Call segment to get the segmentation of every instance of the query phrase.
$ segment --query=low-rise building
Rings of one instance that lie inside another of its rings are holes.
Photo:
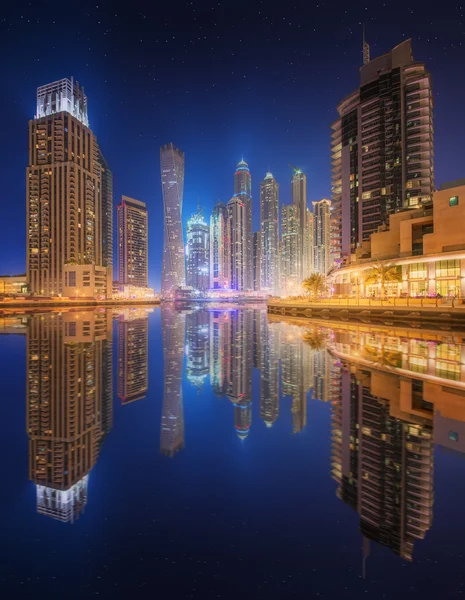
[[[465,297],[465,201],[465,179],[444,185],[433,194],[433,205],[422,209],[403,211],[390,215],[388,228],[382,228],[360,247],[352,257],[350,266],[335,271],[330,278],[333,295],[367,297],[380,295],[381,282],[366,283],[367,275],[376,267],[391,265],[397,268],[399,275],[399,281],[383,282],[384,295],[391,296],[417,297],[422,296]]]
[[[0,295],[12,295],[21,294],[27,291],[27,281],[26,274],[21,275],[16,275],[10,276],[8,275],[0,276]]]

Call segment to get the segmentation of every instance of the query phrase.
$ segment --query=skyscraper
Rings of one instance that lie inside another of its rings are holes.
[[[161,177],[164,209],[164,238],[161,293],[163,297],[172,297],[177,287],[185,286],[185,273],[184,250],[182,220],[182,210],[184,183],[184,153],[170,143],[160,148]]]
[[[261,280],[261,235],[260,231],[258,231],[253,233],[253,289],[256,291],[260,290]]]
[[[199,208],[199,211],[191,216],[187,223],[186,248],[187,275],[186,280],[187,285],[192,287],[197,290],[208,290],[209,287],[210,273],[209,265],[210,243],[209,237],[210,233],[210,229],[205,220],[202,213]]]
[[[298,207],[294,204],[282,206],[282,230],[281,253],[281,293],[285,295],[295,295],[301,283],[301,262],[302,256],[300,253],[301,246],[300,241],[300,225]]]
[[[96,138],[89,127],[87,112],[87,97],[79,84],[71,79],[63,79],[38,88],[36,117],[29,122],[29,163],[27,169],[27,278],[30,289],[34,294],[91,297],[111,297],[111,266],[108,272],[109,253],[108,240],[110,226],[108,220],[108,204],[111,200],[109,172],[105,162],[102,176],[102,157]]]
[[[274,294],[279,290],[279,257],[278,253],[279,239],[279,185],[269,171],[260,185],[260,222],[261,244],[261,289],[269,291]]]
[[[327,198],[313,203],[313,229],[314,227],[313,242],[314,258],[313,265],[314,271],[326,276],[331,268],[331,202]]]
[[[122,202],[117,206],[118,224],[118,275],[120,284],[141,287],[148,287],[148,215],[145,203],[122,195]]]
[[[226,205],[222,202],[218,202],[213,209],[210,221],[210,289],[228,289],[230,286],[229,268],[230,270],[230,244],[228,236],[228,213]]]
[[[231,289],[242,290],[253,290],[253,245],[252,222],[251,176],[247,163],[242,160],[238,163],[234,177],[234,195],[228,203],[228,234],[230,245],[230,277]]]
[[[415,208],[430,202],[434,183],[433,158],[433,103],[430,74],[422,63],[413,60],[411,40],[406,40],[385,55],[369,61],[369,53],[364,53],[365,63],[360,70],[360,88],[343,100],[337,107],[339,117],[332,125],[331,143],[332,161],[333,237],[333,254],[336,265],[347,263],[355,249],[382,225],[388,224],[388,215],[401,209]]]
[[[306,277],[308,268],[307,264],[308,250],[307,219],[307,179],[305,174],[299,169],[293,167],[294,173],[292,179],[292,200],[297,209],[297,216],[299,223],[299,248],[298,252],[299,256],[299,276],[300,282]]]
[[[102,254],[103,266],[107,268],[108,282],[109,290],[112,285],[113,277],[113,175],[102,153],[99,148],[99,159],[101,170],[101,184],[102,224],[101,228],[102,232]]]
[[[148,390],[148,312],[142,308],[129,308],[123,310],[118,316],[118,385],[117,392],[122,404],[127,404],[144,398]]]

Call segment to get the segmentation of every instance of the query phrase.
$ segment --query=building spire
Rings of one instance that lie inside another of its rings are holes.
[[[363,29],[363,65],[367,65],[370,61],[370,47],[365,38],[365,25],[364,22],[362,27]]]

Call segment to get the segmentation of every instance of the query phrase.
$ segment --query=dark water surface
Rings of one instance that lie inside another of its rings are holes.
[[[0,598],[294,598],[323,597],[443,598],[463,595],[465,570],[465,351],[463,335],[441,330],[424,332],[327,322],[280,320],[259,307],[176,310],[167,306],[153,309],[80,310],[0,317],[1,436],[2,464],[0,579]]]

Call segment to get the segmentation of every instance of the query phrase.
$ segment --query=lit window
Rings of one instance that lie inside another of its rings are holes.
[[[454,206],[458,205],[459,201],[459,200],[458,196],[454,196],[449,198],[449,206]]]
[[[456,442],[460,441],[459,440],[459,435],[457,432],[451,431],[450,431],[448,436],[449,440]]]

